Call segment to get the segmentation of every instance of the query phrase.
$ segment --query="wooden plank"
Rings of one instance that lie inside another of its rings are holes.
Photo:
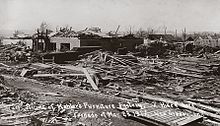
[[[136,119],[142,122],[142,121],[146,121],[151,123],[154,124],[156,123],[157,124],[173,126],[181,126],[200,120],[198,119],[202,119],[202,116],[198,115],[190,115],[186,113],[186,115],[182,115],[178,116],[174,115],[170,115],[162,114],[163,115],[158,114],[158,116],[156,113],[164,112],[164,113],[168,112],[172,110],[173,112],[177,112],[179,110],[172,108],[156,108],[152,110],[148,110],[144,111],[146,109],[128,109],[118,108],[119,110],[124,111],[127,113],[130,113],[130,116],[132,116],[132,118]],[[141,115],[137,115],[135,114],[140,112],[145,112],[142,114],[146,114],[146,116]],[[171,119],[170,120],[170,121],[167,120]],[[153,115],[151,115],[152,113]],[[154,115],[155,113],[156,115]]]
[[[105,54],[104,56],[104,60],[103,58],[104,61],[105,63],[107,59],[107,55],[109,54]]]
[[[191,68],[182,67],[178,66],[177,68],[185,70],[199,73],[204,73],[208,71],[202,70]]]
[[[179,92],[183,92],[184,90],[184,88],[188,87],[193,84],[196,83],[201,82],[199,81],[203,81],[200,79],[198,80],[197,80],[190,82],[185,83],[180,85],[181,86],[176,86],[175,89],[175,91]]]
[[[216,99],[197,99],[199,98],[195,99],[188,98],[187,101],[192,101],[198,103],[200,103],[208,105],[216,106],[216,107],[220,105],[220,100]]]
[[[0,109],[2,109],[8,107],[19,105],[19,103],[14,103],[12,104],[0,104]]]
[[[22,77],[24,77],[27,73],[29,70],[27,69],[23,69],[20,75]]]
[[[116,58],[114,56],[108,55],[108,58],[109,56],[112,60],[113,59],[118,62],[122,64],[123,65],[127,66],[127,64]]]
[[[95,56],[97,57],[92,58],[92,61],[95,61],[98,57],[99,59],[99,56]]]
[[[205,105],[198,103],[197,103],[190,101],[184,101],[188,104],[190,104],[198,107],[205,110],[216,113],[220,113],[220,109],[218,108],[213,107]]]
[[[3,63],[0,63],[0,65],[5,66],[3,67],[11,68],[11,67]]]
[[[195,74],[191,74],[183,73],[172,71],[165,71],[166,73],[170,73],[184,76],[188,76],[198,78],[206,78],[204,76]]]
[[[36,74],[32,76],[35,77],[54,77],[61,76],[59,77],[72,76],[85,76],[85,74]]]
[[[71,65],[67,66],[56,66],[60,68],[76,71],[80,71],[83,72],[82,68],[83,69],[82,67],[70,66]]]
[[[142,64],[135,63],[126,59],[118,57],[114,57],[117,59],[129,65],[134,65],[141,66]]]
[[[140,121],[142,123],[147,124],[149,124],[147,125],[152,124],[156,126],[168,126],[166,124],[162,124],[149,119],[144,118],[136,116],[131,116],[130,118],[136,121]]]
[[[175,125],[181,126],[192,123],[193,122],[197,121],[203,118],[201,117],[203,116],[196,115],[192,115],[194,116],[189,116],[182,118],[184,119],[178,120],[176,122],[176,120],[169,123],[171,124],[175,126],[177,126]]]
[[[198,79],[200,80],[191,81],[193,82],[188,82],[182,85],[180,85],[184,88],[188,87],[193,84],[203,81],[204,80]]]
[[[135,98],[139,97],[139,98],[151,100],[156,101],[167,103],[168,103],[177,107],[177,106],[183,108],[199,113],[200,113],[206,116],[214,118],[220,119],[220,115],[219,115],[206,111],[203,110],[195,107],[193,107],[188,104],[187,104],[180,102],[172,100],[173,99],[164,98],[157,96],[149,95],[147,94],[143,95],[139,95],[132,93],[121,92],[122,95],[126,95],[130,97],[135,97]]]
[[[183,120],[179,122],[176,123],[180,126],[181,126],[195,122],[197,122],[203,118],[204,117],[197,115],[193,115],[195,116],[190,116]]]
[[[1,125],[0,123],[0,126],[11,126],[22,125],[23,123],[23,125],[27,124],[27,122],[23,122],[18,120],[14,120],[13,122],[1,122],[0,120]]]
[[[125,111],[131,114],[129,115],[131,116],[126,117],[125,115],[125,118],[129,118],[133,120],[137,121],[144,124],[149,124],[147,125],[152,124],[158,126],[167,126],[169,125],[153,120],[146,117],[138,116],[134,115],[133,111],[130,111],[128,108],[129,111],[119,108],[117,109],[121,111]]]
[[[33,68],[37,67],[35,68],[45,69],[53,67],[51,66],[46,64],[40,63],[35,63],[31,64],[31,67],[35,67]]]
[[[83,71],[87,78],[87,79],[91,85],[94,90],[99,90],[97,86],[88,72],[86,68],[83,68]]]
[[[177,123],[182,121],[188,118],[186,117],[188,116],[184,116],[184,117],[179,118],[170,122],[167,123],[171,126],[178,126],[178,124]]]
[[[220,126],[220,122],[217,122],[212,120],[206,119],[208,120],[204,120],[204,123],[210,123],[215,126]]]

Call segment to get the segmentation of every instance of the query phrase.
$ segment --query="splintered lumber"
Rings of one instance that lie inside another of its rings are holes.
[[[52,67],[53,66],[41,63],[33,63],[29,66],[37,69],[47,69]]]
[[[80,67],[72,66],[68,65],[70,66],[57,66],[57,67],[70,70],[75,71],[81,72],[82,70],[82,68]]]
[[[206,78],[204,76],[195,74],[191,74],[183,73],[172,71],[165,71],[166,73],[170,73],[179,75],[192,77],[197,78]]]
[[[85,74],[36,74],[32,76],[35,77],[54,77],[61,76],[59,77],[72,76],[85,76]]]
[[[175,90],[179,92],[183,92],[184,90],[184,88],[189,87],[191,85],[199,82],[203,80],[201,79],[194,81],[183,84],[179,86],[177,86],[176,85]]]
[[[83,68],[83,71],[87,78],[87,79],[91,85],[94,90],[99,90],[97,86],[88,72],[86,68]]]
[[[184,101],[187,103],[198,107],[207,111],[213,112],[216,113],[220,113],[220,109],[218,108],[216,108],[209,106],[198,103],[197,103],[190,101]]]
[[[220,65],[220,64],[215,63],[217,64],[212,63],[214,64],[200,64],[201,66],[210,67],[219,67]]]
[[[23,69],[20,75],[22,77],[23,77],[27,74],[29,70],[27,69]]]
[[[13,122],[4,121],[0,120],[0,126],[10,126],[21,125],[22,124],[24,125],[28,122],[24,122],[17,120],[13,120]]]
[[[203,81],[204,80],[198,79],[200,80],[196,80],[191,82],[186,83],[182,85],[180,85],[184,88],[196,83]]]
[[[196,69],[183,67],[178,66],[179,69],[181,69],[185,70],[199,73],[204,73],[208,71]]]
[[[220,115],[214,114],[210,112],[205,111],[194,107],[192,105],[183,103],[178,101],[175,101],[171,99],[165,98],[160,97],[147,94],[142,95],[138,95],[133,93],[123,92],[121,92],[122,95],[126,95],[132,97],[140,98],[154,101],[162,102],[174,105],[175,106],[179,106],[177,107],[183,108],[199,113],[203,115],[205,115],[209,117],[215,118],[219,120],[220,120]]]
[[[3,63],[0,63],[0,65],[5,66],[3,67],[11,68],[11,67]]]
[[[116,58],[113,56],[109,55],[107,56],[115,60],[123,65],[127,66],[127,64]]]
[[[114,57],[117,59],[129,65],[140,65],[140,64],[132,62],[132,61],[118,57]]]
[[[0,104],[0,109],[2,109],[8,107],[19,105],[19,103],[15,103],[17,104],[14,103],[12,104]]]
[[[196,103],[200,103],[208,105],[216,106],[220,105],[220,100],[216,99],[193,99],[189,98],[186,100],[196,102]]]
[[[92,58],[92,61],[94,61],[99,58],[99,56],[95,56],[97,57]]]
[[[106,62],[107,56],[109,54],[105,54],[103,59],[104,61],[105,62]]]
[[[208,120],[204,120],[204,123],[209,123],[215,126],[220,126],[220,123],[212,120],[206,119]]]
[[[192,115],[194,116],[189,116],[182,118],[178,119],[180,120],[175,120],[170,123],[170,125],[175,126],[183,126],[189,124],[198,120],[202,118],[202,116],[196,115]]]

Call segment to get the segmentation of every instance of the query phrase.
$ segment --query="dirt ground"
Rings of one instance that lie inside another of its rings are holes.
[[[65,86],[50,84],[50,85],[39,82],[35,80],[20,77],[4,76],[5,79],[7,83],[7,86],[11,87],[16,90],[25,91],[31,92],[37,100],[34,102],[45,103],[57,103],[62,102],[71,101],[71,103],[78,103],[78,102],[82,104],[86,102],[88,102],[88,104],[102,104],[109,105],[113,104],[117,106],[119,102],[125,101],[125,99],[119,98],[113,96],[109,96],[101,94],[98,92],[91,92]],[[116,116],[118,117],[111,117],[91,118],[78,118],[74,121],[78,123],[81,122],[84,124],[93,126],[104,125],[104,121],[105,122],[112,126],[142,126],[143,124],[127,119],[125,119],[121,116]],[[94,109],[83,109],[78,111],[86,112],[91,111],[95,113],[100,113],[106,110]],[[106,111],[110,111],[119,114],[119,111],[115,109],[110,109]],[[74,125],[72,124],[74,123],[70,124],[68,125]]]

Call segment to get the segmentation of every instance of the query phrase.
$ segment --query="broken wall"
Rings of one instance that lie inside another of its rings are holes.
[[[72,49],[74,47],[80,47],[80,40],[78,38],[74,37],[69,38],[65,37],[53,37],[51,38],[50,39],[51,44],[52,43],[56,43],[56,51],[60,51],[61,47],[61,43],[70,43],[70,49]]]

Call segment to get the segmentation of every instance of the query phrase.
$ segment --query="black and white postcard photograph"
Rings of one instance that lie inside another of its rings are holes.
[[[220,126],[220,0],[0,0],[0,126]]]

